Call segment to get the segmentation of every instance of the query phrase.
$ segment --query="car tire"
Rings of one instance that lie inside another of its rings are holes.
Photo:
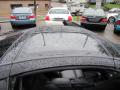
[[[115,17],[111,17],[113,16],[109,17],[108,22],[109,23],[114,23],[115,21]],[[112,21],[112,19],[113,19],[113,20]]]
[[[81,23],[81,27],[85,28],[85,24],[83,23]]]
[[[76,12],[76,16],[79,16],[81,14],[78,12]]]
[[[12,28],[16,28],[16,25],[12,25],[11,23]]]
[[[36,24],[33,24],[33,27],[36,27]]]
[[[106,27],[102,27],[101,30],[104,31],[105,31]]]
[[[114,27],[114,32],[116,35],[117,32],[115,28]]]

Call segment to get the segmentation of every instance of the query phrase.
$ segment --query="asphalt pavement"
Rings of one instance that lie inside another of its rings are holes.
[[[113,24],[108,24],[104,32],[96,31],[94,29],[93,33],[94,32],[103,37],[109,40],[114,43],[119,44],[120,44],[120,34],[114,34],[113,29],[114,31],[114,27]],[[11,34],[15,32],[13,31],[18,32],[20,32],[26,29],[32,28],[33,27],[26,26],[15,28],[13,29],[10,24],[9,22],[7,23],[1,23],[1,28],[0,35],[3,35],[1,36],[0,36],[0,40],[8,36],[7,35],[7,34]],[[45,25],[45,22],[43,21],[38,21],[37,23],[37,27],[41,25]]]

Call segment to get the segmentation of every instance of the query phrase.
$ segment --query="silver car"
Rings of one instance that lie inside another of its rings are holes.
[[[13,9],[13,10],[10,17],[11,19],[10,21],[13,28],[15,26],[26,25],[36,25],[36,17],[33,12],[31,8],[27,7],[21,7],[17,8]]]

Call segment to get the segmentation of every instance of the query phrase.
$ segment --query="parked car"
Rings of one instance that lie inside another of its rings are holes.
[[[25,32],[24,33],[7,51],[2,57],[0,61],[0,90],[74,90],[78,89],[83,90],[115,90],[119,90],[120,88],[120,55],[118,51],[114,46],[114,44],[113,44],[101,37],[83,28],[71,26],[40,26],[38,29],[34,28]]]
[[[82,14],[84,12],[85,8],[85,1],[77,0],[66,0],[66,3],[68,8],[72,15],[74,14],[74,15],[78,16]]]
[[[120,13],[116,18],[114,25],[114,31],[115,33],[120,32]]]
[[[11,12],[10,20],[12,27],[23,25],[32,25],[36,26],[36,17],[33,12],[31,8],[29,7],[21,7],[13,9],[12,14]]]
[[[120,12],[120,8],[113,8],[108,11],[110,12]]]
[[[71,15],[69,10],[65,7],[54,7],[50,9],[47,14],[45,18],[45,22],[48,24],[54,23],[57,22],[61,22],[65,20],[67,20],[71,22],[72,20],[72,15]]]
[[[118,8],[114,8],[110,10],[109,11],[107,14],[107,18],[109,23],[114,23],[115,21],[116,16],[120,13],[120,9]]]
[[[105,30],[107,23],[107,18],[105,12],[101,9],[97,9],[90,8],[86,9],[81,18],[81,26],[85,27],[86,28],[95,28],[96,29],[97,28],[99,30]]]

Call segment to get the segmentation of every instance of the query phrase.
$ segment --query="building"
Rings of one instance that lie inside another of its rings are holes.
[[[17,7],[26,6],[24,7],[30,6],[34,6],[34,0],[0,0],[0,16],[9,16],[13,8]],[[51,7],[51,0],[36,0],[37,8],[37,13],[39,16],[39,13],[43,12],[50,7]]]
[[[96,0],[88,0],[89,3],[96,3]],[[107,0],[100,0],[103,2],[101,3],[106,3]]]
[[[112,1],[118,4],[120,4],[120,0],[114,0]]]

